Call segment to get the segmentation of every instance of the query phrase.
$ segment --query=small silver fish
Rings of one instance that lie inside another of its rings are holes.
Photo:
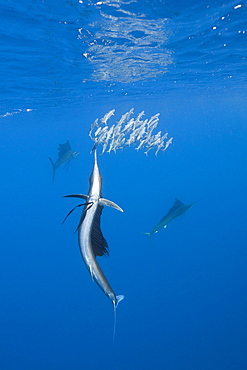
[[[98,122],[98,118],[97,118],[90,127],[89,135],[91,139],[93,139],[92,134],[93,131],[95,127],[99,127]]]
[[[173,141],[173,137],[172,137],[166,142],[165,147],[165,148],[161,150],[165,151],[169,146],[172,142]]]

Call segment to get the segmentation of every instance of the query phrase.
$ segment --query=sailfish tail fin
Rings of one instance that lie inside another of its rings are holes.
[[[51,163],[53,168],[53,172],[52,183],[54,183],[55,175],[56,168],[54,163],[52,159],[49,157],[49,159]]]
[[[117,309],[117,307],[119,303],[120,302],[124,299],[124,295],[117,295],[116,298],[117,298],[117,302],[116,302],[115,306]]]
[[[119,295],[115,297],[117,298],[116,302],[113,302],[114,308],[114,320],[113,335],[113,343],[115,342],[116,326],[116,313],[117,307],[119,303],[120,302],[124,299],[124,295]]]

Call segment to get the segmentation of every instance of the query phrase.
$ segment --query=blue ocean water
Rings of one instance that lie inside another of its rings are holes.
[[[247,3],[234,1],[190,1],[164,2],[160,0],[104,0],[100,1],[10,0],[1,3],[0,41],[1,49],[0,69],[1,185],[1,250],[0,264],[1,286],[1,337],[0,368],[6,370],[80,369],[101,370],[208,370],[247,369],[247,326],[246,309],[247,263],[246,198],[247,178],[246,162],[247,152],[246,56],[247,38]],[[90,125],[110,110],[115,108],[113,123],[132,107],[138,113],[145,109],[145,119],[160,112],[160,122],[157,130],[167,131],[174,139],[167,151],[148,155],[131,147],[108,154],[99,155],[99,165],[103,180],[103,196],[119,204],[125,210],[122,214],[108,207],[104,209],[101,220],[103,233],[109,245],[110,257],[97,259],[116,293],[126,295],[117,310],[116,341],[112,344],[113,322],[113,305],[92,280],[82,260],[75,231],[82,211],[76,209],[63,226],[65,215],[77,204],[77,200],[62,199],[62,195],[87,192],[93,163],[92,142],[88,135]],[[172,205],[176,197],[186,204],[198,201],[185,215],[175,219],[150,239],[143,233],[151,231]],[[52,185],[52,169],[48,157],[57,158],[57,147],[69,139],[72,149],[81,153],[71,162],[68,172],[58,169]]]

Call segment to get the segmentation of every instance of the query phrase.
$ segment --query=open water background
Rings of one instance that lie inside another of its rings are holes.
[[[1,223],[0,274],[1,283],[0,328],[0,368],[7,370],[31,369],[150,370],[208,370],[247,369],[246,269],[247,259],[246,198],[247,178],[247,114],[246,93],[247,3],[234,1],[173,1],[145,0],[61,1],[55,0],[11,1],[0,2],[0,85],[1,175],[0,179]],[[110,257],[98,260],[116,293],[126,295],[118,308],[116,340],[112,345],[113,317],[112,304],[92,280],[83,263],[74,231],[80,216],[80,209],[74,212],[62,227],[61,222],[77,201],[60,197],[73,193],[86,193],[93,162],[90,152],[93,144],[88,135],[90,124],[111,109],[116,109],[112,124],[133,106],[136,114],[145,109],[145,119],[160,112],[159,129],[174,137],[173,143],[166,152],[146,155],[131,148],[99,156],[99,165],[103,179],[103,196],[118,203],[124,210],[123,214],[109,208],[103,210],[102,229],[110,248]],[[143,232],[149,232],[171,207],[176,197],[187,204],[200,200],[188,213],[174,220],[150,240]],[[71,142],[72,149],[81,153],[71,163],[69,171],[58,170],[53,184],[49,156],[56,160],[58,143]]]

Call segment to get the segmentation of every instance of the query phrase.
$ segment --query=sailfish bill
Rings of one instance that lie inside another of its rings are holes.
[[[116,311],[118,304],[124,297],[123,295],[116,295],[100,267],[96,259],[97,257],[109,254],[108,249],[108,245],[102,233],[100,226],[100,221],[102,212],[104,206],[109,206],[123,212],[122,208],[112,201],[102,198],[101,194],[102,184],[102,178],[100,174],[97,159],[96,150],[94,150],[94,166],[89,180],[90,184],[88,195],[80,194],[75,194],[64,196],[67,197],[72,197],[85,200],[85,203],[78,206],[84,205],[79,224],[77,229],[78,233],[78,238],[81,254],[86,266],[89,271],[92,278],[98,285],[108,298],[112,301],[114,308],[114,325],[113,342],[115,337],[116,315]],[[67,216],[76,208],[75,207]]]

